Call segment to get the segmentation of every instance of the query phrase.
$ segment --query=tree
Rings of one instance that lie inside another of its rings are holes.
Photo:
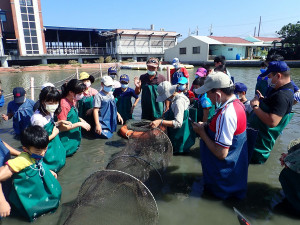
[[[280,31],[276,31],[276,33],[280,35],[281,38],[284,38],[283,42],[286,43],[288,43],[292,45],[299,46],[300,44],[300,21],[299,21],[295,24],[293,24],[289,23],[289,24],[282,27]]]

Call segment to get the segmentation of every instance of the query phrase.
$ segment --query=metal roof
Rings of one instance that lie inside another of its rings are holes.
[[[44,26],[45,29],[50,30],[60,30],[77,31],[94,32],[96,32],[111,31],[115,29],[106,29],[90,28],[86,28],[72,27],[68,27],[52,26]]]

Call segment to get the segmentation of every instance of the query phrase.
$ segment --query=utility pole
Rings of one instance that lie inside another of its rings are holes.
[[[261,15],[260,17],[259,25],[258,34],[258,38],[260,36],[260,32],[261,22]]]
[[[198,36],[199,34],[199,29],[197,25],[196,35]]]
[[[191,34],[190,27],[189,29],[188,36],[192,35]]]
[[[255,37],[256,33],[256,27],[255,25],[254,32],[254,36],[252,37]]]
[[[212,24],[211,24],[209,32],[209,36],[212,36],[213,35],[212,28]]]

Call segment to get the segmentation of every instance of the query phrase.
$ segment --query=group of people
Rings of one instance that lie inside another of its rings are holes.
[[[246,198],[248,167],[249,163],[264,163],[268,158],[277,138],[292,117],[291,109],[294,103],[295,86],[291,83],[289,66],[279,57],[271,59],[267,68],[258,76],[256,95],[250,102],[246,97],[247,85],[235,81],[225,66],[225,58],[221,56],[215,58],[215,69],[201,67],[197,70],[194,80],[190,82],[188,72],[180,63],[179,58],[174,58],[172,63],[174,67],[171,71],[168,80],[158,72],[159,61],[156,57],[146,60],[147,72],[139,77],[134,78],[135,90],[129,87],[129,76],[123,73],[117,81],[118,73],[117,68],[109,68],[107,76],[102,77],[100,91],[90,87],[95,80],[93,76],[85,72],[81,73],[79,79],[72,79],[62,86],[60,91],[50,83],[44,84],[36,103],[26,97],[26,91],[20,86],[13,90],[14,100],[8,103],[7,114],[1,115],[4,120],[12,119],[15,134],[20,136],[23,152],[14,149],[5,142],[0,142],[2,152],[0,175],[0,217],[9,216],[11,209],[18,214],[32,220],[42,214],[57,209],[61,194],[61,188],[56,175],[66,163],[66,157],[74,155],[79,148],[83,129],[98,138],[110,139],[117,129],[117,123],[122,124],[133,117],[133,112],[141,96],[142,119],[151,120],[150,126],[154,128],[161,126],[167,127],[167,133],[172,143],[174,154],[187,154],[195,143],[196,136],[201,137],[200,146],[201,160],[205,190],[222,199],[233,197],[241,199]],[[256,129],[254,143],[250,143],[251,133],[246,131],[250,128]],[[280,161],[287,167],[283,170],[290,170],[285,162],[285,154]],[[12,176],[13,182],[4,182]],[[17,156],[10,160],[10,154]],[[7,183],[12,185],[7,191]]]

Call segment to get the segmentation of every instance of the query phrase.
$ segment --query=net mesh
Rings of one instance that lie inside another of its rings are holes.
[[[85,180],[80,189],[77,200],[73,207],[69,216],[63,224],[68,225],[81,225],[83,224],[88,225],[101,224],[110,225],[129,224],[136,225],[141,224],[152,225],[158,223],[158,209],[154,197],[146,186],[140,181],[134,177],[121,171],[107,170],[97,171]]]

